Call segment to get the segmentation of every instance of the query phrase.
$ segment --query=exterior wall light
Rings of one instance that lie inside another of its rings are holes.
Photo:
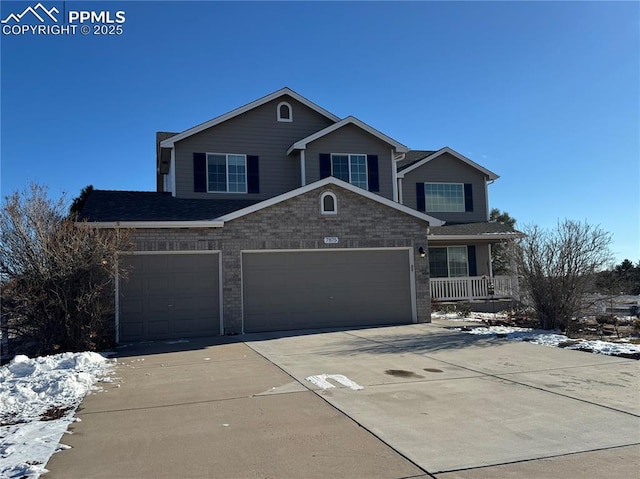
[[[425,249],[421,246],[420,245],[418,252],[420,257],[422,258],[426,257],[426,253]]]

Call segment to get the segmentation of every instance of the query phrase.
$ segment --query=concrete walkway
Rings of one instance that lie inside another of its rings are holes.
[[[236,342],[225,338],[172,344],[156,343],[121,349],[118,372],[119,382],[86,399],[78,415],[83,421],[74,425],[74,434],[62,439],[73,448],[57,454],[48,462],[49,478],[121,478],[172,477],[305,478],[309,477],[470,479],[475,478],[635,478],[640,467],[640,362],[530,344],[483,338],[447,330],[437,325],[412,325],[331,332],[245,335]],[[323,389],[305,378],[324,374],[341,375],[363,387],[357,391],[329,378],[335,388]]]

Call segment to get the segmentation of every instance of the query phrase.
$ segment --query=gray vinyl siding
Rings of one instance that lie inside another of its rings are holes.
[[[422,166],[405,174],[402,184],[403,203],[409,207],[417,209],[416,188],[416,183],[436,182],[434,183],[469,183],[473,185],[473,211],[456,213],[446,212],[425,212],[448,223],[467,223],[487,221],[488,217],[487,207],[485,175],[479,171],[447,153],[445,153]]]
[[[349,124],[331,133],[308,144],[305,154],[306,176],[307,184],[320,180],[319,161],[319,154],[324,153],[340,153],[378,155],[379,186],[380,190],[376,193],[389,199],[393,200],[393,185],[391,151],[393,147],[354,125]]]
[[[301,186],[300,164],[298,155],[286,155],[287,149],[296,141],[332,124],[330,120],[288,96],[283,96],[213,127],[184,139],[176,143],[176,196],[180,198],[227,198],[266,199],[286,192]],[[259,156],[260,194],[217,193],[194,193],[193,154],[194,152],[205,153],[233,153]],[[277,105],[283,101],[288,102],[292,106],[293,122],[277,122]]]

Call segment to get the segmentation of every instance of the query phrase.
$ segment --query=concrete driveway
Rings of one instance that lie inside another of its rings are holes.
[[[635,478],[640,467],[640,362],[499,339],[489,339],[452,331],[432,324],[328,332],[248,335],[234,339],[202,340],[171,344],[157,343],[121,349],[118,372],[121,382],[85,399],[73,434],[62,439],[73,448],[53,456],[47,467],[52,478],[231,477],[439,478]],[[361,389],[339,377],[327,381],[335,387],[325,389],[305,378],[324,375],[344,375]]]

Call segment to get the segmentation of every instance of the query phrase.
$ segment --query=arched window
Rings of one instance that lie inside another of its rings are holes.
[[[337,215],[337,200],[335,194],[330,192],[326,192],[321,195],[320,201],[321,203],[321,214],[328,215]]]
[[[293,115],[292,108],[290,104],[286,102],[280,102],[277,107],[277,120],[280,122],[293,122]]]

